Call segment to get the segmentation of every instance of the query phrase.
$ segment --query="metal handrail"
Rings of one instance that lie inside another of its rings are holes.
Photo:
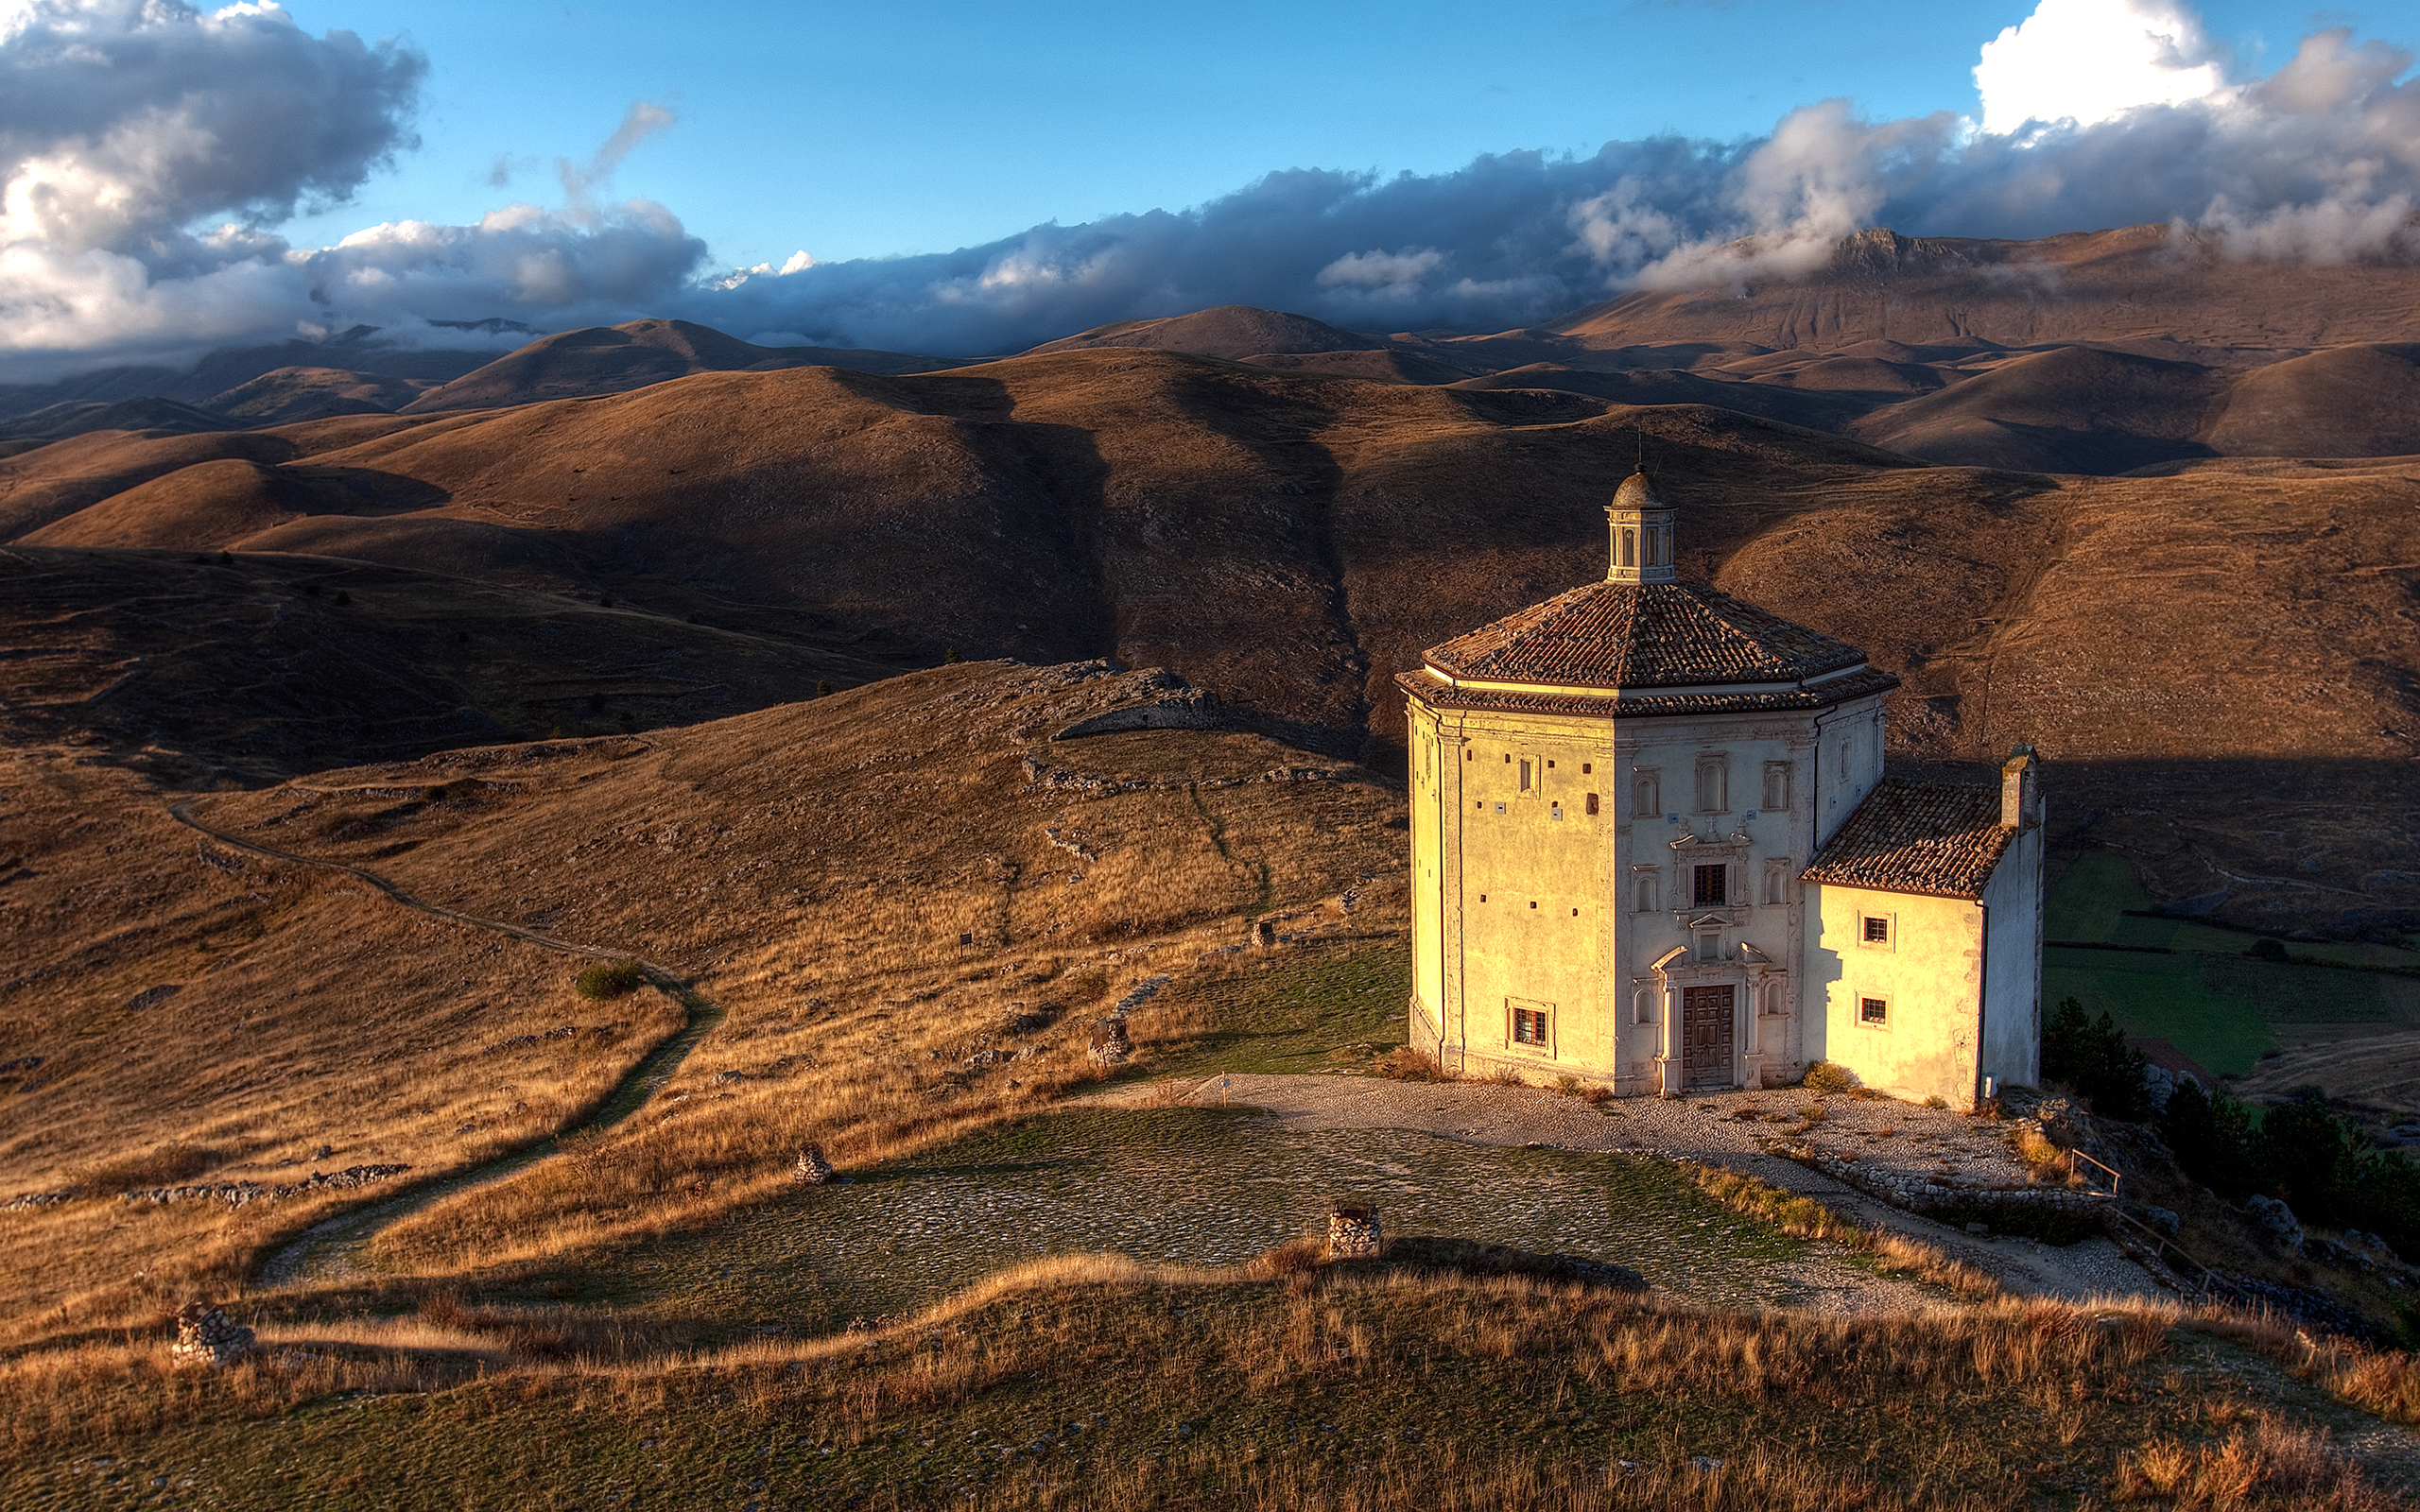
[[[2155,1258],[2176,1269],[2174,1261],[2180,1260],[2199,1274],[2195,1297],[2197,1301],[2206,1299],[2217,1273],[2214,1268],[2203,1262],[2164,1234],[2117,1208],[2112,1208],[2111,1214],[2150,1242]]]
[[[2070,1148],[2066,1151],[2069,1175],[2084,1180],[2089,1187],[2094,1179],[2078,1169],[2078,1162],[2083,1162],[2107,1177],[2108,1184],[2106,1192],[2101,1194],[2116,1198],[2123,1177],[2114,1168],[2077,1149]]]

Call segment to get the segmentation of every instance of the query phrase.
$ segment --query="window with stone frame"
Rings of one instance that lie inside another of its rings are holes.
[[[1788,888],[1790,864],[1787,858],[1770,858],[1765,862],[1763,897],[1762,901],[1765,905],[1782,905],[1788,903]]]
[[[1633,873],[1634,911],[1639,913],[1652,913],[1660,910],[1660,872],[1654,868],[1639,868]]]
[[[1655,768],[1639,768],[1633,771],[1631,814],[1634,817],[1653,817],[1661,815],[1659,771]]]
[[[1766,762],[1763,768],[1764,781],[1761,808],[1768,813],[1783,813],[1789,810],[1790,799],[1790,764],[1787,762]]]
[[[1514,999],[1509,1003],[1511,1018],[1511,1040],[1514,1045],[1541,1049],[1548,1048],[1551,1041],[1551,1005]]]
[[[1633,1005],[1634,1025],[1651,1025],[1655,1022],[1656,989],[1646,986],[1634,989]]]
[[[1728,865],[1723,863],[1695,866],[1692,872],[1692,906],[1702,907],[1728,905]]]
[[[1728,791],[1728,757],[1720,754],[1708,754],[1698,757],[1696,764],[1696,789],[1697,810],[1702,813],[1716,814],[1729,812]]]
[[[1890,1002],[1885,996],[1862,995],[1858,999],[1858,1022],[1861,1026],[1887,1027],[1890,1010]]]

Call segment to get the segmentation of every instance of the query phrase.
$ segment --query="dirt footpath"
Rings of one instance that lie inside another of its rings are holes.
[[[2098,1237],[2062,1247],[2016,1237],[1974,1235],[1881,1204],[1827,1177],[1759,1148],[1756,1124],[1736,1117],[1743,1106],[1777,1113],[1815,1099],[1804,1091],[1735,1091],[1681,1098],[1629,1098],[1599,1108],[1546,1089],[1478,1083],[1416,1083],[1342,1074],[1238,1074],[1212,1076],[1184,1095],[1184,1103],[1260,1107],[1281,1126],[1294,1128],[1398,1128],[1486,1144],[1650,1154],[1718,1164],[1810,1196],[1857,1223],[1918,1237],[1994,1275],[2014,1293],[2071,1298],[2169,1297],[2110,1240]],[[1962,1114],[1891,1101],[1830,1100],[1824,1126],[1826,1143],[1891,1151],[1909,1170],[1951,1167],[1987,1177],[2004,1160],[2021,1175],[1998,1132]],[[1166,1098],[1149,1086],[1106,1095],[1103,1102]]]

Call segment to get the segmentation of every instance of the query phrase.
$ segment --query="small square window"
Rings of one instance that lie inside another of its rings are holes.
[[[1504,814],[1508,812],[1507,802],[1501,801],[1496,801],[1494,807],[1494,811],[1497,814]]]
[[[1887,916],[1865,916],[1862,920],[1862,941],[1869,944],[1888,944],[1891,939],[1891,919]]]
[[[1887,1000],[1879,997],[1859,997],[1859,1023],[1870,1025],[1882,1025],[1888,1022],[1889,1005]]]
[[[1585,813],[1590,816],[1597,816],[1599,812],[1599,796],[1595,793],[1590,793],[1585,796]]]
[[[1589,763],[1583,763],[1582,769],[1584,776],[1593,772],[1593,764]]]
[[[1517,1045],[1544,1048],[1549,1044],[1550,1009],[1543,1005],[1524,1005],[1516,1002],[1512,1008],[1512,1040]]]

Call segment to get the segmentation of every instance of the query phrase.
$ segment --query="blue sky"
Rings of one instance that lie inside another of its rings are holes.
[[[640,145],[614,175],[613,192],[669,204],[720,266],[747,266],[806,249],[820,261],[950,250],[1046,222],[1197,205],[1280,168],[1304,166],[1438,173],[1506,148],[1590,153],[1605,141],[1667,133],[1726,140],[1765,133],[1791,108],[1840,95],[1874,119],[1976,110],[1972,70],[1980,45],[2031,11],[2026,0],[1591,4],[1547,0],[1512,5],[1249,3],[1179,7],[1131,4],[471,4],[457,0],[291,0],[301,27],[406,39],[430,60],[417,126],[424,144],[344,205],[286,228],[297,245],[326,244],[365,224],[410,218],[464,223],[512,198],[558,203],[553,159],[585,161],[637,99],[668,105],[679,123]],[[2314,26],[2350,24],[2364,35],[2412,31],[2402,8],[2337,9],[2222,0],[2199,7],[2208,30],[2247,73],[2268,73]],[[513,168],[509,186],[489,182],[499,159]]]
[[[2142,223],[2177,226],[2222,255],[2290,263],[2420,255],[2420,12],[2308,11],[2256,0],[1936,0],[1661,3],[1108,5],[520,5],[458,0],[253,0],[211,10],[178,0],[0,0],[0,373],[34,378],[120,361],[186,362],[224,346],[374,328],[382,341],[449,344],[670,315],[754,340],[961,355],[1008,352],[1099,323],[1238,302],[1302,312],[1360,331],[1494,330],[1552,318],[1634,289],[1695,289],[1808,276],[1856,230],[2013,239]]]

